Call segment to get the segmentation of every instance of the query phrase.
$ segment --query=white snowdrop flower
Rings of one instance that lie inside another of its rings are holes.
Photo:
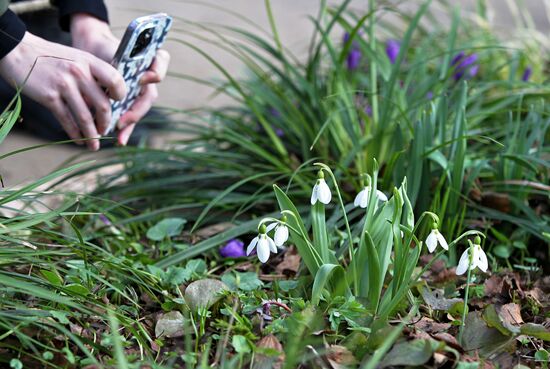
[[[267,226],[266,231],[267,233],[274,229],[275,231],[273,239],[276,246],[278,247],[282,247],[289,237],[289,231],[288,227],[284,224],[287,220],[286,216],[283,216],[280,222],[273,223]]]
[[[283,224],[279,224],[275,229],[274,240],[275,245],[279,247],[283,246],[286,241],[288,240],[289,236],[289,231],[287,226]]]
[[[267,230],[265,225],[263,223],[259,228],[259,232],[258,236],[254,238],[248,246],[246,252],[249,256],[256,247],[258,259],[263,263],[267,262],[270,256],[270,252],[277,253],[277,248],[273,239],[266,235]]]
[[[368,203],[370,195],[370,186],[365,186],[357,195],[354,201],[354,206],[358,206],[362,208],[366,208],[368,205]],[[376,192],[376,196],[378,200],[384,202],[388,201],[387,197],[382,191],[378,190]]]
[[[311,199],[311,205],[315,205],[318,200],[325,205],[330,203],[332,195],[330,189],[328,185],[324,179],[324,174],[321,169],[318,173],[318,178],[316,183],[312,190]]]
[[[488,268],[488,261],[487,257],[480,244],[481,240],[479,236],[476,236],[473,244],[469,248],[465,250],[460,259],[456,271],[456,275],[461,275],[465,273],[468,269],[472,270],[477,267],[484,272],[487,272]]]
[[[448,246],[447,242],[442,234],[438,231],[437,227],[434,226],[434,227],[426,239],[426,245],[430,253],[432,253],[435,251],[438,244],[443,248],[448,251]]]

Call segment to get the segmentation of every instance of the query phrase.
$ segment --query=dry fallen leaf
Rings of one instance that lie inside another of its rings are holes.
[[[440,323],[436,322],[432,319],[427,317],[423,317],[413,325],[415,329],[421,330],[427,333],[434,333],[445,332],[451,327],[451,323]]]
[[[279,369],[283,366],[285,358],[284,351],[282,346],[280,342],[275,335],[270,334],[264,337],[257,342],[257,347],[261,349],[267,349],[280,353],[273,355],[267,355],[261,352],[256,355],[256,359],[253,368],[256,369],[266,368]]]
[[[501,306],[496,306],[496,309],[504,324],[506,325],[508,324],[512,326],[518,326],[524,322],[521,316],[520,307],[518,304],[511,303]]]
[[[350,350],[344,346],[336,345],[330,345],[327,349],[326,357],[330,364],[333,369],[341,369],[356,364],[356,360]]]
[[[424,286],[420,286],[419,289],[424,300],[427,305],[433,310],[442,310],[446,311],[450,309],[453,305],[457,303],[462,302],[462,299],[458,298],[450,298],[452,299],[445,298],[442,290],[434,289],[432,293],[429,288]]]
[[[277,265],[275,269],[278,274],[284,274],[285,271],[289,271],[295,274],[297,273],[301,262],[301,258],[294,247],[290,247],[285,253],[282,262]]]

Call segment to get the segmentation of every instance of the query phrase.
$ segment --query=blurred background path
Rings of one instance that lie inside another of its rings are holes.
[[[214,7],[230,7],[231,11],[255,22],[263,29],[269,31],[269,25],[263,1],[257,0],[221,0],[199,1],[167,0],[105,0],[109,9],[112,27],[116,35],[121,36],[128,23],[135,17],[156,12],[166,12],[177,18],[173,29],[180,30],[189,28],[178,19],[196,22],[206,25],[210,23],[227,24],[254,30],[237,16],[228,14]],[[57,145],[17,155],[0,162],[0,172],[7,187],[45,175],[69,158],[84,151],[81,149],[66,145]],[[283,45],[299,55],[305,55],[312,30],[312,24],[308,17],[318,13],[320,0],[273,0],[272,5]],[[209,96],[212,90],[206,87],[188,82],[170,75],[159,87],[160,95],[158,105],[181,109],[207,105],[220,104],[220,100],[210,100]],[[220,76],[213,66],[197,53],[175,39],[187,37],[182,32],[172,32],[165,46],[170,52],[172,57],[170,71],[210,79]],[[42,143],[41,141],[18,132],[12,132],[0,148],[0,154]],[[232,74],[242,76],[245,72],[243,66],[235,59],[207,45],[198,45],[222,64]],[[495,23],[503,29],[511,29],[511,15],[503,0],[493,0],[489,3],[496,8]],[[547,14],[537,10],[545,0],[524,0],[533,15],[536,24],[543,29],[548,29]],[[368,0],[355,0],[352,5],[356,8],[367,8]],[[469,9],[476,0],[459,0],[456,4]],[[104,150],[96,155],[109,155]],[[335,4],[341,3],[337,0],[331,0]]]

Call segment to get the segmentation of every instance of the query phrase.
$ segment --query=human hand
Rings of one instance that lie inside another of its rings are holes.
[[[89,53],[73,48],[47,41],[26,31],[22,40],[10,53],[0,60],[0,74],[7,81],[22,89],[22,93],[48,108],[58,120],[71,139],[76,140],[84,138],[89,149],[98,150],[100,146],[98,138],[106,132],[111,119],[111,109],[109,97],[116,100],[124,98],[126,91],[124,80],[118,71],[109,64]],[[82,140],[76,142],[82,144]]]
[[[157,54],[149,70],[145,72],[140,81],[142,88],[139,96],[129,110],[120,117],[118,124],[118,143],[121,145],[126,145],[136,123],[140,121],[150,109],[158,96],[158,91],[155,84],[160,82],[166,77],[170,56],[166,50],[157,50]],[[73,46],[89,52],[107,62],[111,62],[118,47],[119,41],[112,33],[108,24],[101,20],[85,13],[76,13],[71,18],[71,32],[73,40]]]

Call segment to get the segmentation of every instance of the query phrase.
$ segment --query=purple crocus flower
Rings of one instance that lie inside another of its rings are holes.
[[[347,66],[348,70],[354,70],[358,68],[360,64],[362,56],[362,55],[361,51],[357,48],[353,48],[349,53],[347,57]]]
[[[359,45],[356,41],[353,41],[349,52],[347,56],[346,63],[348,70],[354,70],[358,68],[360,64],[362,58],[362,54]],[[348,43],[350,39],[350,33],[346,32],[343,37],[344,44]]]
[[[467,55],[462,51],[454,57],[451,65],[455,67],[454,78],[456,82],[464,77],[473,77],[477,74],[479,67],[477,63],[478,57],[475,53]]]
[[[277,108],[271,106],[270,108],[269,106],[269,113],[273,118],[277,119],[281,118],[281,114],[278,109],[275,109]]]
[[[372,107],[368,104],[367,104],[364,109],[364,112],[368,115],[366,116],[372,117]]]
[[[107,226],[112,226],[112,224],[110,220],[103,214],[99,214],[99,218],[103,224],[104,223]]]
[[[523,75],[522,76],[522,81],[527,83],[530,78],[532,73],[532,69],[529,65],[524,71]]]
[[[227,258],[238,258],[246,256],[246,254],[244,248],[244,243],[237,239],[232,239],[224,246],[219,249],[219,252],[222,257]]]
[[[391,39],[387,41],[386,46],[386,53],[392,65],[396,62],[396,61],[400,51],[400,42],[396,40]]]

